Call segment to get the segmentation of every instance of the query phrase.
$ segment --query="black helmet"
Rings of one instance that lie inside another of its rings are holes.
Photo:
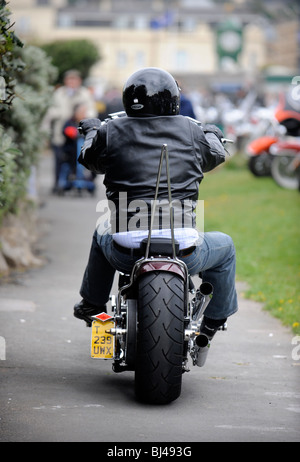
[[[167,115],[175,115],[179,114],[180,104],[180,90],[177,83],[170,73],[158,68],[152,67],[139,70],[130,76],[124,86],[123,93],[123,105],[128,116]]]

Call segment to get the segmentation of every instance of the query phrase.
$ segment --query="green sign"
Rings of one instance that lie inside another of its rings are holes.
[[[216,32],[217,36],[217,52],[219,59],[220,64],[224,58],[228,58],[236,62],[241,51],[243,46],[243,31],[242,27],[238,22],[229,20],[219,25]]]

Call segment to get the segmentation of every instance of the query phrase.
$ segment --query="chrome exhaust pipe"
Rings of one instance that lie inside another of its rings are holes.
[[[198,334],[200,335],[196,336],[194,350],[194,356],[195,360],[194,361],[194,365],[196,365],[199,367],[203,367],[206,361],[210,346],[210,342],[208,337],[204,334]]]
[[[200,286],[196,293],[195,297],[192,304],[192,320],[198,322],[198,321],[204,312],[211,299],[213,295],[213,287],[211,283],[207,282],[203,282]]]
[[[209,339],[205,334],[201,334],[201,333],[197,336],[196,337],[195,342],[197,346],[197,347],[202,348],[206,347],[209,343]]]

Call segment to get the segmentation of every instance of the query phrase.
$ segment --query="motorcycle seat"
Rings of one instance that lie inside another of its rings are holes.
[[[151,238],[150,243],[149,255],[157,255],[172,256],[173,254],[172,239],[170,238],[158,237],[155,237]],[[140,248],[141,251],[144,255],[146,250],[148,239],[146,238],[141,241]],[[179,253],[179,243],[176,239],[175,242],[175,250],[177,256]]]

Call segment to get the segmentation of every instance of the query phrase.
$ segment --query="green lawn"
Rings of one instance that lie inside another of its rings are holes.
[[[264,303],[265,308],[281,320],[284,325],[290,326],[294,333],[300,333],[300,241],[299,237],[300,221],[300,192],[282,189],[270,178],[256,178],[249,172],[244,159],[238,154],[212,172],[206,174],[200,188],[200,199],[205,199],[205,231],[220,230],[230,235],[233,239],[236,247],[237,257],[237,279],[248,282],[249,288],[244,296]]]

